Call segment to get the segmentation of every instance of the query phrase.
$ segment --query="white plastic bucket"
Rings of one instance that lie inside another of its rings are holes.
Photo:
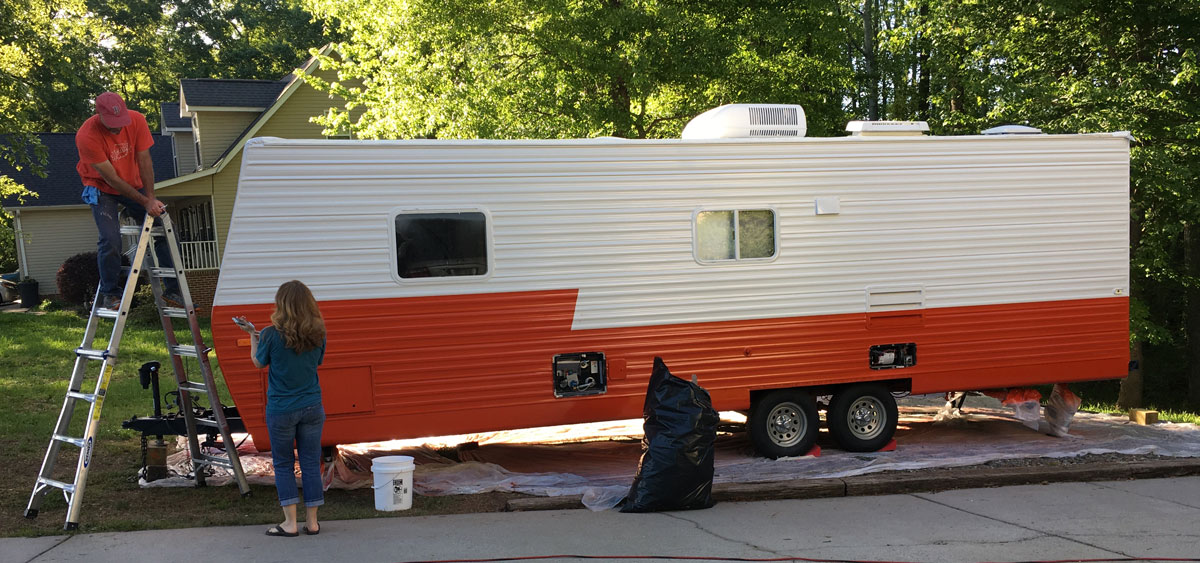
[[[382,511],[389,511],[406,510],[412,507],[412,496],[413,476],[415,465],[412,456],[382,456],[373,459],[371,468],[374,478],[375,509]]]

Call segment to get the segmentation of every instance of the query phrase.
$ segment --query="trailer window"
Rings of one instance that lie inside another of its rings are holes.
[[[776,252],[776,226],[774,210],[736,210],[702,211],[697,213],[695,223],[695,234],[696,256],[701,261],[721,261],[772,258]]]
[[[442,213],[402,213],[395,216],[395,230],[398,274],[401,278],[417,278],[486,275],[488,270],[486,216],[479,212],[446,212]]]

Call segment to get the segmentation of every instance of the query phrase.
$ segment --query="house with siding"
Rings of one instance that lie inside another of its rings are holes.
[[[160,135],[169,140],[167,156],[175,173],[156,176],[156,196],[166,204],[177,229],[184,266],[194,302],[205,308],[210,304],[220,266],[220,259],[237,189],[242,147],[251,138],[261,136],[292,138],[324,138],[323,127],[312,122],[313,117],[325,114],[329,108],[343,106],[344,100],[311,87],[301,78],[302,74],[314,75],[328,81],[338,80],[333,72],[321,69],[318,59],[312,57],[293,73],[279,80],[184,79],[180,81],[179,101],[161,104],[163,115]],[[87,207],[81,204],[76,213],[88,213],[85,227],[91,230],[92,236],[89,246],[63,240],[59,246],[75,248],[67,256],[95,248],[94,227]],[[56,215],[49,223],[79,222],[77,218],[64,215],[60,220]],[[26,204],[11,204],[12,210],[38,204],[37,200],[27,200]],[[42,293],[55,293],[55,287],[42,285]],[[78,159],[72,141],[69,158]],[[77,175],[73,181],[77,193],[79,184]],[[54,262],[54,257],[47,257],[44,262]]]

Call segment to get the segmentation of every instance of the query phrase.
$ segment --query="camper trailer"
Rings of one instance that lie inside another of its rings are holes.
[[[727,105],[696,117],[679,140],[319,140],[253,139],[247,143],[213,309],[213,339],[226,382],[258,449],[270,448],[264,421],[267,374],[251,365],[248,338],[228,319],[244,315],[260,327],[267,325],[279,284],[297,278],[314,290],[328,327],[328,345],[320,376],[327,419],[325,445],[640,417],[653,359],[659,355],[679,377],[696,376],[719,410],[745,411],[751,440],[763,455],[775,457],[807,453],[817,436],[822,409],[832,437],[847,451],[873,451],[890,442],[897,423],[896,395],[1003,388],[1124,377],[1128,368],[1129,135],[1125,133],[1047,135],[1030,128],[1004,128],[972,136],[934,136],[919,122],[852,122],[847,137],[806,138],[803,110],[797,105]]]

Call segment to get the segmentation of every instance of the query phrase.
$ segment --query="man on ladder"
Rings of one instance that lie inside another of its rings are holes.
[[[76,358],[63,405],[24,516],[35,519],[49,490],[61,489],[68,506],[64,529],[78,529],[81,503],[94,450],[102,407],[119,353],[119,346],[139,276],[144,270],[148,275],[180,394],[180,405],[188,433],[188,444],[196,485],[204,485],[204,471],[211,465],[231,469],[243,497],[250,493],[220,400],[217,384],[207,356],[210,349],[205,343],[188,290],[184,270],[175,266],[180,258],[175,232],[164,205],[153,196],[153,172],[148,150],[152,142],[144,117],[125,108],[123,99],[110,91],[96,98],[97,114],[86,122],[76,137],[81,159],[77,168],[85,184],[84,199],[91,204],[100,235],[99,256],[101,279],[80,347],[75,350]],[[67,443],[80,449],[73,478],[69,481],[56,478],[60,448]],[[138,235],[138,242],[130,251],[132,258],[123,288],[120,281],[121,234]],[[225,448],[224,454],[207,453],[199,443],[200,426],[220,434]],[[82,436],[71,436],[71,422],[78,406],[88,408]],[[94,345],[101,318],[114,321],[106,347]],[[172,319],[186,319],[192,344],[179,344]],[[125,205],[128,210],[142,225],[121,227],[117,219],[117,204]],[[202,377],[194,382],[187,375],[183,357],[196,358]],[[211,418],[201,418],[194,408],[196,399],[206,397],[213,413]],[[83,381],[95,371],[88,368],[90,363],[100,363],[92,393],[84,392]],[[149,246],[156,247],[152,264],[146,262]],[[167,306],[168,299],[178,302],[179,306]],[[161,291],[155,280],[163,282]]]
[[[97,258],[100,277],[99,296],[101,308],[116,310],[120,303],[120,278],[122,243],[117,206],[124,206],[127,212],[139,225],[147,212],[153,217],[161,216],[166,207],[154,195],[154,173],[150,150],[154,143],[144,115],[136,111],[128,110],[121,95],[107,91],[95,99],[95,114],[82,125],[76,135],[76,143],[80,159],[77,168],[84,186],[82,199],[91,206],[99,234]],[[159,238],[154,246],[159,265],[168,268],[173,267],[166,240]],[[177,280],[163,279],[164,298],[175,303],[183,303]]]

